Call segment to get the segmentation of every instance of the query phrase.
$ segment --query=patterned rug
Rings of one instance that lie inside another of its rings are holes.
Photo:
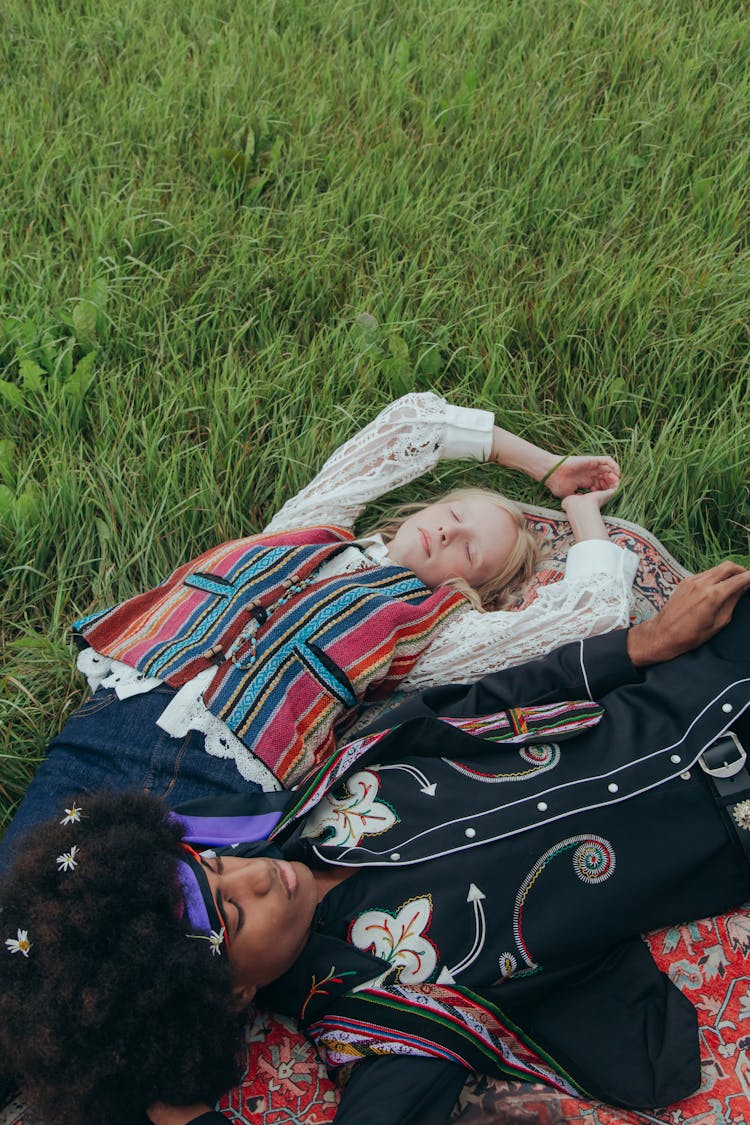
[[[703,1080],[699,1092],[675,1106],[647,1113],[625,1111],[565,1096],[542,1085],[490,1080],[482,1076],[469,1078],[452,1119],[462,1125],[560,1125],[571,1121],[583,1125],[750,1125],[750,911],[743,910],[717,918],[693,922],[647,935],[646,940],[659,967],[688,995],[699,1013]],[[236,1125],[324,1125],[335,1117],[338,1093],[310,1046],[292,1022],[259,1012],[248,1031],[244,1077],[239,1087],[223,1097],[220,1107]],[[686,572],[654,538],[636,526],[621,521],[607,520],[612,539],[640,556],[632,623],[646,618],[661,608]],[[553,510],[529,508],[527,517],[531,525],[549,534],[554,547],[523,603],[531,602],[539,586],[559,579],[571,539],[568,526]],[[17,1100],[0,1112],[0,1125],[40,1125]]]

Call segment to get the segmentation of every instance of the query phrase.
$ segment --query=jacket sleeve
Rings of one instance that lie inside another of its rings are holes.
[[[514,707],[585,698],[601,701],[608,692],[623,685],[642,682],[644,674],[633,666],[626,652],[627,630],[616,631],[568,644],[541,658],[519,666],[488,674],[473,684],[451,684],[434,687],[416,694],[397,707],[387,710],[371,724],[358,732],[358,738],[418,717],[473,717]]]
[[[344,1091],[334,1125],[440,1125],[447,1123],[468,1074],[463,1068],[441,1060],[401,1057],[384,1057],[356,1063]]]
[[[700,1082],[700,1052],[696,1011],[688,999],[656,966],[644,941],[637,936],[620,944],[597,961],[572,974],[543,974],[535,981],[517,982],[521,987],[514,996],[510,989],[498,1000],[503,1010],[532,1041],[532,1046],[548,1055],[581,1089],[584,1095],[629,1109],[647,1109],[669,1105],[695,1092]]]

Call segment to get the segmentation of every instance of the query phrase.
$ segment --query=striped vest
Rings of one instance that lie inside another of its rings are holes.
[[[214,664],[219,668],[204,695],[205,704],[287,785],[291,785],[334,750],[334,733],[368,692],[382,694],[394,689],[428,646],[435,629],[463,604],[463,595],[446,587],[432,592],[409,571],[393,564],[315,581],[317,570],[351,543],[352,535],[338,528],[320,527],[230,541],[177,569],[160,587],[76,622],[73,628],[90,646],[176,688]]]

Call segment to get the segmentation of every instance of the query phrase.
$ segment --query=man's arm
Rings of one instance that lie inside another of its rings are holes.
[[[682,581],[663,610],[654,617],[627,630],[621,630],[566,645],[541,659],[488,675],[473,684],[441,685],[416,694],[398,707],[388,711],[370,726],[359,732],[360,736],[391,727],[417,716],[471,717],[514,707],[581,698],[601,699],[614,688],[643,680],[642,668],[674,658],[699,646],[728,624],[738,600],[750,587],[750,571],[732,562],[725,563]]]

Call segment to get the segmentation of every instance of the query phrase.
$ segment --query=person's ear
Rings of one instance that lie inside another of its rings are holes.
[[[235,985],[233,992],[234,995],[242,1007],[249,1006],[254,999],[257,992],[257,986],[253,985]]]

